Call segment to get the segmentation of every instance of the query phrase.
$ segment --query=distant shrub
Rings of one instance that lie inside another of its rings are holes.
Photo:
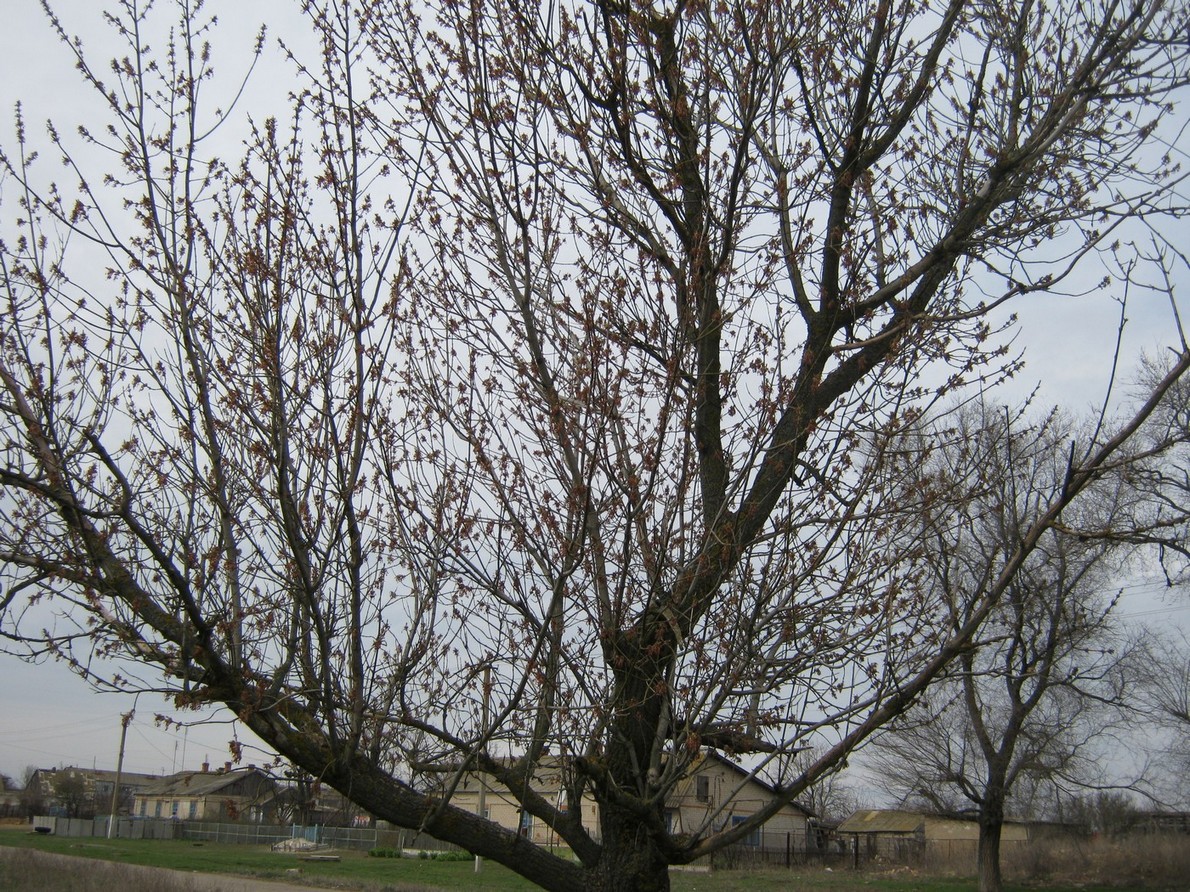
[[[400,849],[390,848],[375,848],[368,851],[369,857],[390,858],[399,858],[403,855]]]

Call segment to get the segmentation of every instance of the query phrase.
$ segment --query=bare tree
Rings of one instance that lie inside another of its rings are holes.
[[[845,782],[842,772],[843,765],[839,770],[822,775],[799,796],[799,804],[803,805],[819,819],[832,824],[840,822],[860,808],[858,796],[854,788]],[[812,752],[803,753],[795,762],[808,762],[813,760]]]
[[[256,122],[241,160],[225,165],[207,150],[230,113],[210,111],[212,23],[188,2],[159,54],[149,50],[154,11],[125,0],[109,17],[127,48],[109,70],[68,39],[83,78],[105,102],[109,129],[44,137],[78,187],[44,177],[29,128],[4,155],[6,218],[16,231],[1,253],[6,323],[0,343],[0,554],[4,558],[3,630],[15,649],[59,655],[98,685],[163,690],[183,705],[222,702],[284,758],[380,817],[454,841],[551,889],[667,889],[668,870],[744,838],[909,704],[959,655],[1065,508],[1103,472],[1190,363],[1185,349],[1132,418],[1079,450],[1058,493],[1036,509],[961,624],[939,627],[902,536],[907,506],[887,450],[939,394],[1013,370],[985,319],[993,307],[1065,285],[1119,226],[1172,209],[1174,167],[1145,149],[1186,76],[1186,9],[1180,3],[916,4],[687,3],[303,3],[323,44],[286,123]],[[698,828],[668,833],[664,803],[706,746],[729,752],[782,781],[769,803],[735,823],[730,798]],[[452,788],[475,768],[493,775],[570,846],[577,864],[449,803]],[[597,801],[596,830],[529,783],[545,752],[561,754],[567,802]],[[444,778],[441,796],[414,788],[418,773]]]
[[[1157,718],[1171,722],[1185,731],[1190,731],[1190,642],[1184,637],[1165,636],[1152,641],[1149,654],[1153,666],[1146,700]]]
[[[285,782],[280,793],[277,797],[278,822],[305,826],[315,823],[313,817],[317,809],[316,790],[316,781],[307,773],[299,769],[288,769],[284,773]]]
[[[27,765],[22,773],[22,781],[20,799],[20,809],[23,816],[30,817],[40,814],[44,814],[45,810],[44,792],[36,781],[38,768],[34,765]]]
[[[1020,567],[967,650],[919,705],[889,725],[873,759],[885,787],[900,798],[917,800],[938,813],[974,816],[979,822],[979,889],[984,892],[1000,890],[1000,834],[1008,808],[1023,814],[1041,785],[1088,786],[1101,782],[1098,762],[1113,728],[1119,730],[1139,692],[1137,649],[1115,617],[1116,596],[1111,587],[1124,563],[1123,544],[1108,538],[1050,530]],[[910,486],[941,485],[963,495],[929,505],[921,520],[933,545],[920,556],[952,626],[964,625],[972,606],[985,602],[984,592],[1039,505],[1050,502],[1066,483],[1068,444],[1078,439],[1071,424],[1056,414],[1034,425],[1004,410],[978,405],[964,412],[931,462],[920,467]],[[1108,477],[1064,521],[1085,530],[1113,530],[1120,510],[1136,496]]]
[[[1138,820],[1138,811],[1134,801],[1128,793],[1121,791],[1100,791],[1096,793],[1076,797],[1064,805],[1060,815],[1062,822],[1081,828],[1083,832],[1101,834],[1110,837],[1125,835],[1136,827]]]
[[[1190,580],[1190,428],[1190,383],[1183,380],[1169,390],[1131,449],[1133,456],[1119,467],[1120,485],[1129,488],[1136,496],[1128,515],[1110,529],[1078,531],[1085,537],[1097,536],[1153,549],[1171,590],[1184,587]],[[1169,364],[1164,357],[1150,357],[1144,362],[1140,383],[1142,389],[1161,379]],[[1147,460],[1149,451],[1159,456],[1159,460]],[[1190,262],[1182,255],[1182,265],[1190,269]],[[1166,448],[1169,443],[1179,443],[1173,449]]]
[[[95,803],[82,772],[76,768],[63,768],[54,773],[52,783],[52,794],[55,800],[65,812],[67,818],[86,818],[93,817],[95,812]]]
[[[1159,766],[1164,768],[1163,785],[1156,798],[1168,806],[1180,799],[1179,806],[1190,798],[1190,717],[1190,643],[1182,633],[1153,632],[1146,644],[1144,681],[1139,702],[1146,712],[1154,731],[1164,731],[1164,737],[1159,733],[1149,736],[1146,741]]]

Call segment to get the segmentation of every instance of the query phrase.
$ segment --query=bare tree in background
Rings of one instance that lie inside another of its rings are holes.
[[[1074,797],[1061,808],[1060,819],[1065,824],[1079,828],[1086,834],[1100,834],[1110,838],[1124,835],[1136,829],[1140,816],[1134,800],[1126,791],[1100,791]]]
[[[1167,637],[1155,643],[1150,652],[1154,668],[1148,700],[1149,704],[1158,717],[1175,723],[1184,730],[1190,730],[1190,643],[1184,638]]]
[[[1163,769],[1164,784],[1158,791],[1158,798],[1167,805],[1183,807],[1190,798],[1190,643],[1184,634],[1163,630],[1154,633],[1147,642],[1146,671],[1140,700],[1151,722],[1167,736],[1150,738],[1149,745],[1159,749],[1155,754],[1159,769]]]
[[[453,841],[550,889],[668,889],[668,865],[688,863],[744,838],[903,709],[958,658],[1067,505],[1103,472],[1190,363],[1185,348],[1130,419],[1073,452],[1064,486],[1035,509],[961,621],[942,626],[904,526],[915,513],[887,450],[939,396],[1014,369],[986,318],[991,309],[1069,284],[1119,226],[1176,210],[1175,169],[1147,147],[1186,77],[1186,6],[1161,3],[813,3],[303,3],[323,44],[285,118],[252,124],[242,159],[219,161],[210,137],[237,123],[210,103],[214,25],[186,2],[167,38],[148,10],[126,0],[109,17],[126,48],[109,69],[72,42],[83,78],[106,103],[107,129],[20,129],[4,156],[3,332],[0,341],[2,625],[13,650],[60,657],[100,686],[161,690],[182,705],[222,702],[283,757],[381,818]],[[781,781],[770,803],[736,824],[730,798],[682,836],[666,830],[665,800],[709,746]],[[571,861],[449,803],[451,789],[472,769],[490,772],[571,848]],[[545,753],[561,758],[567,802],[597,801],[597,828],[529,785]],[[445,779],[439,797],[412,786],[421,772]],[[62,181],[44,174],[45,155],[67,159]]]
[[[52,779],[52,795],[57,804],[65,811],[65,816],[69,818],[92,818],[96,812],[94,798],[89,791],[86,780],[81,770],[76,768],[63,768],[55,772]]]
[[[38,814],[44,814],[45,810],[44,792],[39,785],[33,782],[37,776],[37,765],[27,765],[22,773],[21,793],[19,805],[22,816],[30,818]]]
[[[1019,817],[1038,787],[1076,788],[1101,782],[1100,762],[1114,727],[1118,732],[1140,690],[1136,647],[1115,617],[1117,594],[1112,590],[1124,561],[1125,545],[1108,538],[1055,530],[1048,531],[1016,573],[968,648],[919,704],[889,725],[876,748],[873,763],[887,791],[943,814],[973,816],[979,823],[978,867],[980,892],[997,892],[1001,888],[1000,839],[1002,826],[1014,801]],[[963,412],[941,446],[909,486],[939,486],[962,494],[930,504],[921,519],[931,545],[921,556],[950,624],[957,629],[966,623],[971,608],[986,601],[985,591],[1041,505],[1049,503],[1066,484],[1069,444],[1080,439],[1072,425],[1056,413],[1034,424],[1005,410],[976,404]],[[1107,477],[1064,520],[1085,530],[1111,530],[1124,506],[1138,496]]]
[[[846,783],[840,769],[821,776],[800,795],[798,801],[819,819],[833,826],[848,817],[860,807],[860,801],[854,788]],[[805,753],[800,759],[808,762],[813,760],[813,753]]]
[[[1133,456],[1119,467],[1120,485],[1128,487],[1135,496],[1128,513],[1109,529],[1079,531],[1081,536],[1111,539],[1154,550],[1172,595],[1178,597],[1190,582],[1190,381],[1182,380],[1170,388],[1130,449]],[[1168,368],[1168,357],[1146,357],[1138,387],[1145,391],[1163,377]],[[1179,254],[1182,268],[1190,270],[1190,259]],[[1147,460],[1149,452],[1160,456],[1160,460]],[[1166,257],[1161,255],[1160,268],[1166,269]]]

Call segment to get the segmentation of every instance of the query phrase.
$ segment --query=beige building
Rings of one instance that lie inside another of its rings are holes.
[[[451,799],[451,805],[479,814],[482,788],[483,812],[488,819],[508,829],[519,829],[522,834],[541,845],[557,845],[562,844],[556,833],[541,821],[528,813],[522,813],[520,804],[507,788],[497,783],[491,776],[480,773],[468,773],[462,778]],[[563,788],[561,759],[545,756],[539,764],[533,778],[533,790],[560,809],[566,810],[571,806],[566,800]],[[589,833],[598,834],[598,810],[593,798],[585,797],[579,806],[582,810],[582,824]]]
[[[979,837],[978,821],[900,810],[868,810],[857,811],[840,824],[835,833],[864,857],[885,857],[897,860],[905,860],[928,853],[951,854],[973,853]],[[1001,844],[1005,846],[1027,843],[1029,837],[1028,825],[1007,820],[1002,827]]]
[[[692,833],[708,828],[715,831],[746,819],[768,802],[775,793],[773,788],[714,751],[705,751],[693,766],[688,776],[680,781],[666,804],[666,820],[672,833]],[[484,792],[484,813],[489,819],[508,829],[516,829],[540,845],[562,844],[554,831],[534,816],[522,811],[519,803],[507,789],[485,774],[468,774],[460,782],[450,802],[457,807],[478,813],[481,784]],[[763,830],[750,834],[740,845],[785,849],[789,843],[788,835],[793,833],[799,851],[804,851],[808,840],[812,839],[811,812],[794,803],[785,806],[765,823]],[[547,756],[537,768],[533,784],[535,791],[563,811],[576,805],[567,802],[562,781],[562,761]],[[593,836],[599,836],[599,813],[596,801],[588,794],[577,807],[581,808],[582,826]]]
[[[711,749],[704,752],[687,777],[680,782],[667,803],[667,818],[671,832],[691,833],[707,827],[716,830],[746,820],[770,801],[776,793],[776,789]],[[812,813],[797,803],[789,803],[766,821],[762,828],[752,833],[740,843],[744,846],[782,849],[786,846],[788,834],[795,838],[797,851],[804,851],[813,836]]]
[[[253,767],[233,769],[228,765],[214,772],[204,763],[202,771],[181,772],[161,779],[156,783],[136,793],[133,813],[136,817],[217,822],[242,821],[257,823],[271,818],[276,787],[274,781],[262,772]]]

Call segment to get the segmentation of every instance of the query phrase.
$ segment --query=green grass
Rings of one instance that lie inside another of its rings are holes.
[[[265,846],[205,843],[182,841],[68,838],[15,831],[0,831],[0,844],[129,864],[285,880],[288,868],[301,868],[303,883],[340,884],[373,890],[458,889],[527,892],[536,888],[499,864],[487,861],[477,876],[471,861],[460,862],[368,857],[366,852],[340,851],[341,861],[328,863],[300,861],[295,855],[275,853]],[[672,876],[673,892],[784,892],[791,889],[831,892],[975,892],[975,880],[921,876],[903,869],[886,874],[814,867],[795,870],[748,870],[707,873],[675,871]],[[1108,892],[1120,892],[1120,887],[1101,887],[1079,884],[1007,884],[1006,892]]]
[[[673,892],[787,892],[792,889],[801,892],[977,892],[976,880],[925,876],[899,876],[873,871],[855,872],[843,869],[827,872],[820,868],[802,868],[791,870],[746,870],[718,871],[712,874],[687,874],[675,872],[670,876]],[[1050,884],[1042,885],[1005,883],[1005,892],[1122,892],[1121,888],[1080,884]]]
[[[268,846],[204,843],[180,840],[144,840],[71,838],[36,834],[19,831],[1,831],[0,845],[37,849],[42,851],[124,863],[188,871],[231,874],[270,879],[287,879],[287,869],[301,868],[303,882],[345,883],[376,888],[395,887],[466,888],[496,892],[530,890],[534,887],[501,865],[485,861],[481,875],[474,874],[473,862],[441,862],[430,860],[371,858],[364,852],[344,850],[337,852],[342,860],[338,862],[301,861],[295,854],[274,853]]]

